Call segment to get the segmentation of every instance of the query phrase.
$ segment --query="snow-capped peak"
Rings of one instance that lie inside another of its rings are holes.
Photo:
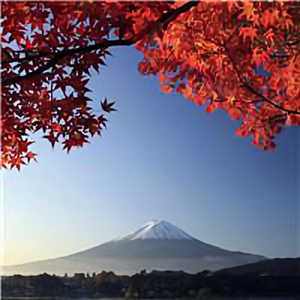
[[[147,223],[141,228],[132,234],[126,236],[122,238],[117,239],[118,241],[123,240],[146,240],[150,239],[161,240],[193,240],[193,237],[192,237],[177,227],[163,220],[161,221],[154,220]]]

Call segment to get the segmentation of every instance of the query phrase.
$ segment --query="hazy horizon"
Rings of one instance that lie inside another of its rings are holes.
[[[170,252],[175,252],[177,258],[185,258],[193,256],[195,258],[201,258],[199,262],[210,253],[215,256],[214,252],[221,250],[230,251],[230,249],[223,249],[219,247],[213,248],[217,246],[204,243],[206,242],[201,241],[190,235],[186,232],[177,227],[164,220],[158,220],[163,221],[164,225],[166,223],[170,224],[173,228],[167,230],[173,230],[173,234],[174,236],[174,230],[180,231],[180,236],[175,232],[176,237],[172,237],[172,232],[169,237],[163,238],[159,232],[157,236],[146,236],[149,231],[141,230],[144,228],[149,228],[145,226],[151,222],[148,222],[134,231],[131,231],[129,235],[127,234],[118,237],[105,242],[92,248],[84,249],[78,252],[76,251],[67,256],[57,257],[58,259],[72,258],[74,253],[76,255],[80,254],[86,256],[86,259],[89,258],[89,254],[85,251],[90,250],[89,252],[95,250],[99,252],[98,248],[102,245],[108,246],[110,243],[112,248],[110,252],[119,253],[118,258],[119,259],[119,255],[123,253],[124,256],[124,250],[125,250],[127,255],[129,255],[131,259],[137,259],[141,254],[143,257],[143,262],[140,262],[141,267],[137,270],[145,268],[146,258],[147,260],[148,254],[144,256],[144,253],[149,253],[149,249],[152,249],[151,256],[155,255],[154,256],[158,259],[166,260],[165,255],[170,259]],[[115,243],[129,242],[128,241],[134,242],[129,253],[127,248],[122,250],[116,249]],[[203,245],[211,247],[211,250],[205,250],[205,253],[199,254],[205,249],[198,249],[197,247],[194,243],[196,240],[197,244],[200,241],[200,248],[202,244]],[[191,242],[192,248],[189,245],[188,249],[182,248],[184,242]],[[114,271],[113,263],[104,263],[109,269],[109,265]],[[165,249],[166,244],[164,244],[168,240],[171,244]],[[151,268],[151,263],[147,262],[147,268]],[[152,248],[153,243],[159,243],[157,246]],[[160,250],[161,244],[162,242],[165,246]],[[125,256],[124,260],[128,263],[127,261],[129,257]],[[188,255],[185,255],[186,250],[190,251]],[[169,267],[170,271],[172,269],[171,264]],[[133,236],[133,239],[127,237],[129,236]],[[256,255],[256,253],[246,253],[251,254]],[[93,266],[96,262],[91,262]],[[24,264],[20,264],[20,266],[28,264],[26,263]],[[184,263],[180,265],[182,265],[182,269],[184,267]],[[5,265],[2,267],[8,266],[12,266],[10,265]],[[61,273],[63,274],[67,271],[63,271]],[[207,265],[204,269],[208,269]],[[92,254],[92,259],[95,254]],[[86,261],[87,265],[89,263]],[[104,264],[102,262],[100,265]],[[156,247],[160,245],[160,247]],[[47,259],[44,261],[48,261]]]
[[[239,123],[232,121],[223,111],[207,115],[203,108],[195,105],[179,95],[161,93],[157,77],[144,77],[137,72],[137,65],[143,56],[132,48],[120,48],[113,51],[114,56],[106,61],[107,67],[102,69],[100,75],[93,74],[90,85],[95,101],[94,105],[99,111],[99,104],[106,96],[109,101],[116,101],[116,112],[108,116],[108,125],[101,138],[95,137],[90,140],[91,144],[66,154],[59,146],[52,150],[50,144],[41,138],[32,148],[38,153],[38,162],[22,168],[21,172],[4,171],[3,193],[5,205],[2,211],[5,224],[5,248],[3,265],[12,265],[64,256],[93,247],[133,231],[151,219],[163,219],[175,225],[197,239],[225,249],[263,255],[269,258],[280,257],[300,257],[299,228],[299,132],[298,128],[286,128],[277,140],[279,145],[275,152],[267,153],[254,147],[249,139],[238,138],[234,133]]]

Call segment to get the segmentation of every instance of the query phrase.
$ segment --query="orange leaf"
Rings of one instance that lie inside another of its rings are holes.
[[[172,89],[170,86],[161,86],[161,90],[166,93],[171,93]]]
[[[241,117],[242,116],[240,110],[236,108],[231,108],[228,112],[232,119],[233,120],[239,120]]]
[[[212,100],[215,101],[216,100],[218,96],[216,92],[212,91]]]
[[[176,93],[183,93],[186,88],[186,87],[185,83],[181,83],[178,87],[176,91],[178,92]]]
[[[214,110],[214,106],[211,104],[206,107],[206,112],[209,114],[213,112]]]
[[[203,98],[199,96],[196,96],[193,98],[193,102],[198,105],[203,105],[205,101],[205,99],[203,99]]]

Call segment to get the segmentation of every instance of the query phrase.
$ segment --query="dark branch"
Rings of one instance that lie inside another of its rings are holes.
[[[154,31],[157,27],[161,25],[168,26],[169,23],[173,21],[181,14],[188,11],[193,7],[197,6],[199,2],[197,1],[192,1],[187,3],[176,9],[172,9],[166,13],[162,14],[160,18],[153,23],[147,26],[137,34],[131,38],[123,40],[108,40],[104,39],[99,43],[92,45],[84,47],[80,47],[58,52],[59,53],[53,53],[54,57],[42,66],[31,72],[25,75],[21,76],[16,76],[2,81],[2,85],[9,85],[14,84],[22,80],[31,78],[42,73],[46,70],[54,66],[60,60],[64,58],[69,55],[73,55],[79,53],[87,53],[96,50],[102,49],[106,49],[110,47],[121,46],[130,46],[136,43],[146,36]]]
[[[2,63],[3,66],[9,63],[14,63],[26,61],[30,61],[38,59],[49,56],[52,56],[56,54],[56,52],[50,52],[38,51],[34,50],[36,51],[18,51],[20,52],[14,51],[14,53],[20,53],[25,55],[25,57],[17,58],[12,58],[11,54],[9,57],[11,58],[8,60],[3,60]]]
[[[298,44],[300,44],[300,40],[297,40],[293,42],[287,42],[286,45],[289,46],[294,46]]]
[[[276,123],[280,125],[284,125],[287,119],[288,114],[284,113],[286,114],[281,114],[275,115],[264,120],[262,122],[260,125],[256,125],[257,128],[262,128],[266,126],[266,124],[276,124]]]
[[[228,55],[228,57],[234,69],[234,71],[242,85],[248,90],[254,94],[262,99],[263,101],[268,103],[274,107],[283,111],[289,114],[295,114],[300,115],[300,111],[298,111],[287,109],[280,105],[274,102],[257,91],[243,79],[236,66],[229,50],[225,45],[225,49]]]

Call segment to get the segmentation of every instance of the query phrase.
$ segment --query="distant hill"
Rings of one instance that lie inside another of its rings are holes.
[[[193,274],[206,270],[214,271],[226,268],[256,262],[267,259],[263,256],[226,250],[203,242],[194,238],[175,226],[165,221],[152,221],[141,228],[132,234],[111,241],[90,249],[64,257],[55,259],[35,262],[21,265],[4,267],[2,270],[6,275],[17,274],[32,275],[45,273],[61,275],[66,273],[71,274],[83,272],[84,273],[89,273],[105,271],[112,271],[119,275],[132,275],[144,269],[148,271],[155,270],[169,270],[176,271],[181,270]]]
[[[277,276],[300,276],[300,257],[298,258],[282,258],[270,259],[254,263],[224,269],[217,271],[212,274],[217,275],[249,275],[258,276],[262,275]]]

